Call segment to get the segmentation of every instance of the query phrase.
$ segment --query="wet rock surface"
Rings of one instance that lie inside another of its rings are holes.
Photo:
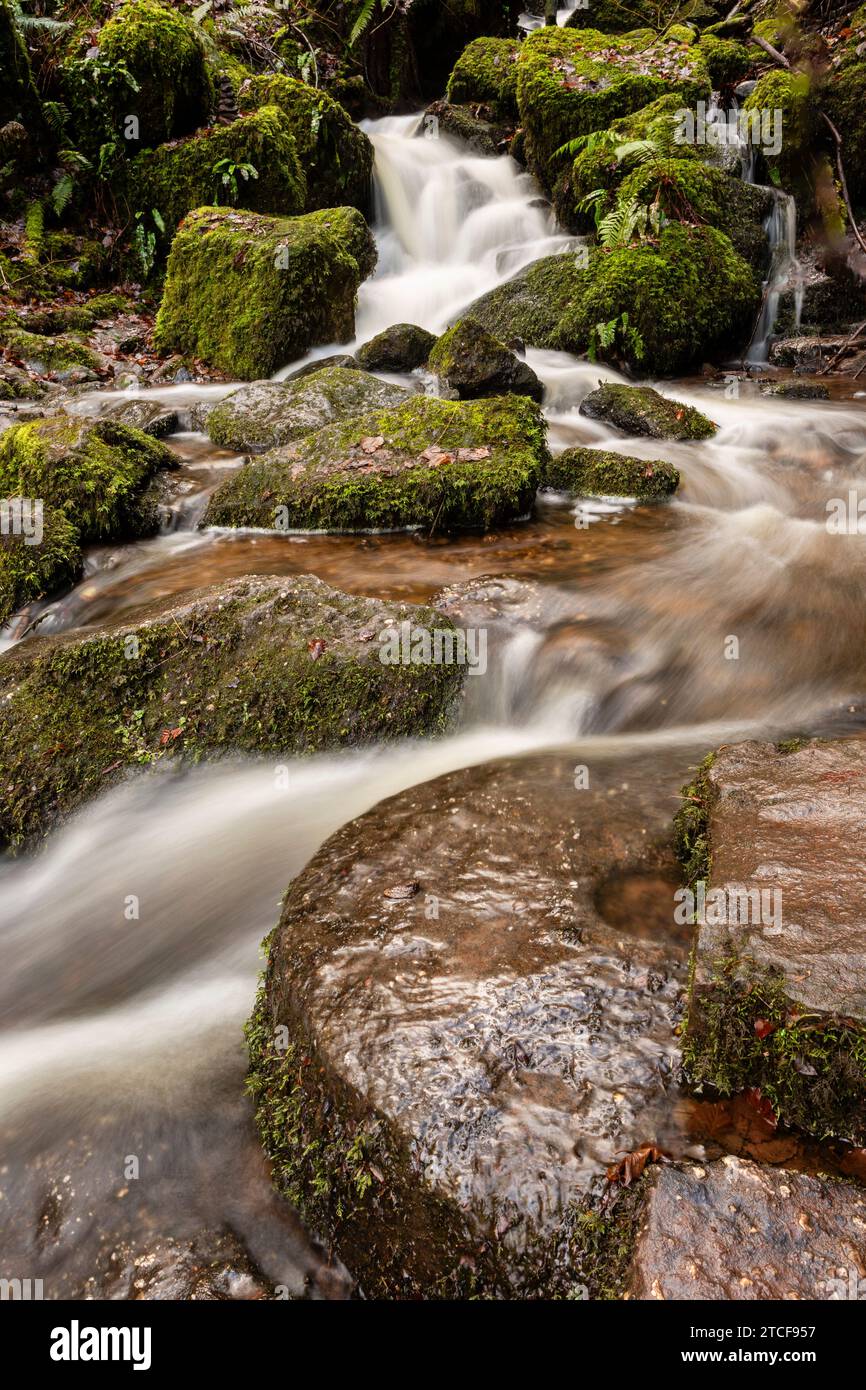
[[[866,881],[860,850],[866,825],[866,739],[811,741],[784,751],[771,744],[747,743],[720,749],[697,784],[697,814],[704,822],[696,843],[696,873],[709,881],[707,905],[699,919],[687,1057],[691,1079],[725,1093],[757,1087],[778,1115],[802,1129],[861,1142],[866,1134],[866,1063],[862,1032],[866,1019]]]
[[[645,1203],[629,1280],[629,1296],[641,1300],[847,1300],[866,1259],[866,1190],[854,1184],[766,1166],[729,1156],[708,1165],[654,1166],[645,1175]]]
[[[381,381],[364,371],[342,367],[330,367],[292,382],[259,381],[241,388],[224,399],[208,414],[207,427],[212,442],[229,449],[252,453],[261,453],[340,420],[371,410],[392,408],[408,398],[403,388]]]
[[[603,384],[584,398],[580,406],[580,413],[588,418],[605,421],[629,434],[645,435],[656,439],[691,440],[707,438],[715,433],[716,427],[708,418],[692,407],[670,400],[651,388]]]
[[[359,366],[368,371],[409,372],[425,364],[436,341],[435,335],[414,324],[396,324],[382,331],[358,349],[356,356]]]
[[[316,1230],[327,1235],[367,1292],[393,1296],[452,1293],[467,1277],[480,1290],[540,1294],[579,1280],[579,1268],[558,1266],[556,1253],[571,1216],[614,1156],[664,1129],[662,1111],[675,1051],[671,1024],[685,969],[685,942],[670,939],[671,870],[652,774],[634,787],[618,766],[593,765],[591,788],[575,791],[572,764],[549,758],[457,772],[393,798],[331,838],[292,886],[271,945],[267,983],[252,1036],[260,1121],[279,1184]],[[638,911],[604,915],[613,877],[641,884]],[[347,1187],[364,1198],[348,1206],[340,1200]]]
[[[540,402],[543,395],[543,386],[533,369],[474,319],[463,318],[438,339],[430,354],[429,367],[444,388],[456,398],[469,399],[512,392],[528,396]]]

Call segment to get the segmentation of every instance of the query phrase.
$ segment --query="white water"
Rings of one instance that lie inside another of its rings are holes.
[[[544,382],[552,444],[599,443],[652,460],[663,450],[684,475],[678,502],[662,509],[597,509],[585,557],[573,545],[572,504],[551,502],[537,535],[556,543],[534,559],[546,587],[542,620],[505,622],[487,676],[469,680],[462,732],[440,741],[296,761],[284,790],[271,762],[225,764],[172,776],[137,776],[81,813],[34,858],[0,866],[0,933],[5,968],[0,986],[0,1117],[10,1195],[0,1219],[18,1208],[5,1244],[36,1273],[43,1268],[38,1219],[50,1183],[85,1145],[90,1156],[88,1198],[69,1196],[61,1241],[45,1270],[80,1290],[82,1270],[95,1260],[92,1212],[103,1211],[108,1240],[122,1224],[112,1203],[125,1153],[165,1151],[147,1191],[151,1205],[133,1238],[186,1231],[186,1223],[233,1224],[269,1275],[296,1288],[321,1276],[322,1262],[296,1227],[283,1229],[255,1154],[249,1113],[240,1101],[243,1055],[240,1028],[253,1000],[261,939],[276,918],[286,884],[329,834],[385,797],[456,768],[562,750],[577,761],[597,757],[640,758],[653,749],[676,748],[687,762],[724,740],[773,736],[844,715],[862,644],[863,543],[827,535],[823,501],[866,470],[866,415],[854,405],[806,405],[751,396],[731,401],[705,385],[664,383],[663,392],[705,410],[721,427],[710,443],[668,446],[622,437],[578,414],[579,403],[600,379],[619,380],[612,370],[559,353],[528,351],[528,359]],[[533,185],[512,161],[475,159],[449,142],[414,138],[417,117],[376,123],[379,271],[361,290],[359,341],[398,320],[441,328],[475,297],[535,258],[567,247]],[[170,553],[188,559],[226,542],[213,536],[177,532],[118,557],[113,572],[144,576]],[[227,388],[185,387],[151,393],[184,406]],[[508,569],[493,543],[471,573]],[[739,662],[723,660],[723,638],[733,631],[743,638]],[[99,409],[106,392],[80,398],[79,409]],[[123,915],[129,894],[140,900],[138,920]],[[563,552],[573,568],[546,569]],[[457,541],[428,554],[459,554]],[[65,625],[87,611],[71,604]],[[110,570],[99,575],[110,598]],[[276,1256],[267,1240],[280,1231]]]
[[[799,328],[803,297],[802,273],[796,253],[796,205],[793,197],[773,188],[773,206],[765,222],[765,229],[769,240],[771,260],[767,278],[764,287],[760,317],[746,355],[746,360],[753,365],[767,363],[770,343],[782,295],[787,291],[794,291],[795,327]]]

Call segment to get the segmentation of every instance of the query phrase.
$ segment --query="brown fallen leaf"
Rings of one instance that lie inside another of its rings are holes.
[[[619,1162],[608,1167],[606,1174],[608,1183],[618,1182],[627,1187],[634,1181],[641,1176],[648,1164],[666,1162],[666,1156],[655,1144],[647,1143],[626,1154]]]
[[[312,660],[317,660],[324,652],[326,648],[326,644],[323,639],[317,638],[308,642],[308,650]]]
[[[165,747],[171,742],[177,739],[182,734],[182,730],[179,726],[172,729],[164,729],[160,737],[159,743],[161,747]]]
[[[775,1129],[779,1122],[771,1103],[762,1093],[760,1088],[753,1088],[746,1089],[745,1095],[748,1102],[771,1128]]]
[[[754,1030],[759,1039],[763,1039],[767,1037],[775,1031],[776,1025],[764,1018],[757,1018],[754,1022]]]

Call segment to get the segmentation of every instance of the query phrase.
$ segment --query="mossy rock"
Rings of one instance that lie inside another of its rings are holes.
[[[181,759],[192,762],[233,752],[286,756],[442,731],[461,686],[463,669],[454,665],[384,665],[369,634],[405,620],[431,627],[451,627],[435,610],[340,594],[312,576],[287,578],[263,577],[240,578],[154,605],[131,623],[127,615],[94,633],[30,639],[0,658],[0,773],[5,787],[0,819],[0,841],[14,845],[47,831],[55,821],[124,776],[129,770]]]
[[[645,106],[669,91],[680,95],[685,106],[709,97],[711,85],[703,59],[695,48],[650,34],[613,37],[593,30],[544,27],[531,33],[522,45],[518,69],[518,99],[520,116],[526,133],[526,154],[529,167],[549,186],[557,174],[550,161],[557,149],[573,138],[608,127],[612,121]]]
[[[729,354],[747,342],[758,312],[761,291],[758,277],[724,234],[712,228],[669,223],[662,228],[657,243],[591,253],[579,287],[579,298],[567,308],[556,330],[556,346],[573,351],[594,349],[645,373],[675,375],[715,354]],[[613,344],[605,347],[600,328],[616,322]]]
[[[767,188],[749,184],[718,169],[695,160],[686,158],[667,161],[667,174],[670,181],[661,186],[649,170],[640,166],[624,176],[619,186],[619,195],[625,200],[633,198],[649,203],[658,193],[659,204],[668,217],[710,226],[725,234],[738,254],[756,271],[763,273],[769,262],[769,248],[763,222],[773,205],[772,195]]]
[[[866,204],[866,63],[862,49],[866,36],[866,7],[860,7],[849,21],[850,34],[843,45],[833,50],[832,67],[825,80],[818,104],[825,110],[841,134],[844,166],[849,192],[856,210],[861,211]],[[802,80],[789,99],[791,109],[790,124],[794,132],[794,138],[801,146],[813,130],[814,107],[803,111]],[[797,146],[788,150],[783,148],[783,155],[789,160],[797,158]]]
[[[101,138],[123,142],[126,147],[151,147],[187,134],[207,122],[214,103],[214,90],[206,60],[204,46],[193,21],[183,13],[156,0],[127,0],[99,30],[97,67],[86,58],[73,60],[66,68],[67,93],[74,115],[80,112],[92,129],[91,144]],[[125,118],[133,115],[138,119],[138,140],[129,138]]]
[[[321,370],[294,381],[279,382],[261,381],[241,388],[220,402],[208,415],[207,429],[212,441],[219,446],[238,451],[260,453],[280,446],[332,423],[371,411],[393,408],[407,398],[406,391],[360,370],[335,367]]]
[[[94,370],[98,365],[98,359],[92,350],[78,338],[62,334],[55,336],[38,332],[31,332],[8,321],[0,326],[0,344],[15,357],[27,363],[30,369],[42,374],[61,373],[76,366]]]
[[[443,100],[439,100],[430,104],[424,114],[426,127],[435,118],[438,135],[450,136],[469,148],[473,153],[486,157],[496,157],[508,152],[515,133],[511,117],[507,123],[496,118],[489,108],[482,106],[456,105]]]
[[[544,472],[543,485],[554,490],[592,497],[626,497],[646,501],[655,501],[668,497],[677,490],[680,479],[679,471],[670,463],[659,460],[649,461],[598,449],[577,447],[568,449],[553,457]]]
[[[661,7],[652,0],[591,0],[585,7],[573,9],[566,22],[566,28],[592,28],[610,34],[626,33],[644,27],[680,37],[680,31],[690,32],[685,24],[670,24],[669,20],[684,7],[673,4]],[[718,7],[704,0],[695,0],[687,8],[688,25],[703,26],[711,23],[717,16]]]
[[[43,395],[46,389],[40,382],[30,377],[27,371],[11,363],[0,359],[0,400],[36,399]]]
[[[169,258],[164,293],[156,321],[155,340],[159,350],[198,357],[240,379],[253,380],[265,377],[320,343],[349,341],[354,335],[355,298],[360,281],[375,267],[375,244],[361,214],[355,208],[339,208],[280,219],[222,208],[201,208],[188,215],[175,236]]]
[[[306,177],[307,211],[350,204],[364,213],[369,209],[373,160],[373,144],[331,94],[284,74],[268,74],[250,78],[239,90],[238,99],[241,110],[253,110],[263,107],[277,107],[283,114],[294,140],[302,168]]]
[[[717,426],[699,411],[682,403],[668,399],[651,388],[627,386],[605,383],[586,396],[580,406],[580,413],[588,418],[602,420],[631,435],[642,435],[654,438],[684,441],[710,438],[717,432]]]
[[[483,37],[475,40],[461,54],[450,75],[446,91],[447,102],[459,105],[471,105],[486,104],[500,118],[516,118],[518,114],[517,97],[517,64],[520,51],[519,40]]]
[[[40,307],[29,313],[17,315],[18,326],[30,334],[49,335],[58,335],[68,332],[76,332],[87,333],[94,325],[96,316],[89,305],[62,304],[53,306]]]
[[[416,325],[408,324],[396,324],[376,335],[356,351],[355,357],[359,366],[365,370],[401,373],[408,373],[425,364],[436,341],[435,335]]]
[[[13,533],[7,526],[0,533],[0,624],[6,623],[12,614],[26,603],[36,600],[76,582],[82,570],[82,558],[77,529],[62,512],[42,505],[42,533],[38,543],[31,543],[22,532]],[[8,511],[24,500],[6,498],[1,505]]]
[[[131,538],[150,535],[158,528],[159,474],[178,465],[175,455],[164,445],[134,429],[110,420],[91,422],[64,414],[12,426],[0,436],[0,495],[38,498],[60,511],[77,527],[82,542]]]
[[[214,126],[187,140],[141,154],[130,164],[126,194],[130,207],[158,209],[170,237],[189,211],[216,202],[232,203],[232,189],[223,183],[223,175],[230,172],[221,162],[228,160],[232,165],[251,165],[256,175],[237,173],[238,201],[245,210],[284,216],[304,212],[307,201],[307,184],[288,121],[275,106],[266,106],[227,125]]]
[[[746,341],[755,321],[760,300],[760,285],[754,271],[734,249],[728,237],[712,228],[669,223],[663,227],[656,244],[645,243],[614,250],[591,249],[586,264],[570,253],[542,259],[472,304],[467,312],[492,332],[504,337],[517,333],[529,346],[581,353],[588,351],[608,354],[642,372],[672,376],[716,353],[729,353]]]
[[[439,338],[430,353],[427,367],[451,394],[463,400],[510,393],[528,396],[539,403],[543,395],[543,385],[533,370],[502,342],[491,334],[475,319],[465,316]]]
[[[742,105],[744,113],[770,113],[781,112],[781,148],[777,154],[763,152],[762,157],[773,181],[795,196],[801,214],[811,212],[814,202],[814,190],[810,172],[811,154],[819,127],[819,119],[808,74],[774,70],[761,77]]]
[[[750,51],[745,45],[730,38],[721,38],[714,35],[702,35],[697,48],[704,58],[714,89],[720,91],[731,88],[747,77],[754,67],[754,60]]]
[[[255,460],[227,478],[212,495],[203,525],[332,531],[387,530],[413,528],[428,532],[485,531],[528,515],[546,459],[545,424],[538,407],[525,397],[502,397],[464,403],[417,395],[394,409],[367,413],[346,423],[333,425]]]

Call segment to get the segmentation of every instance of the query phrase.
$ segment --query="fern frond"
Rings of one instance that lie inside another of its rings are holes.
[[[51,193],[52,206],[56,216],[60,217],[71,199],[74,189],[74,180],[71,174],[65,173],[54,186]]]
[[[368,28],[379,0],[363,0],[363,4],[350,33],[348,44],[351,49]]]

